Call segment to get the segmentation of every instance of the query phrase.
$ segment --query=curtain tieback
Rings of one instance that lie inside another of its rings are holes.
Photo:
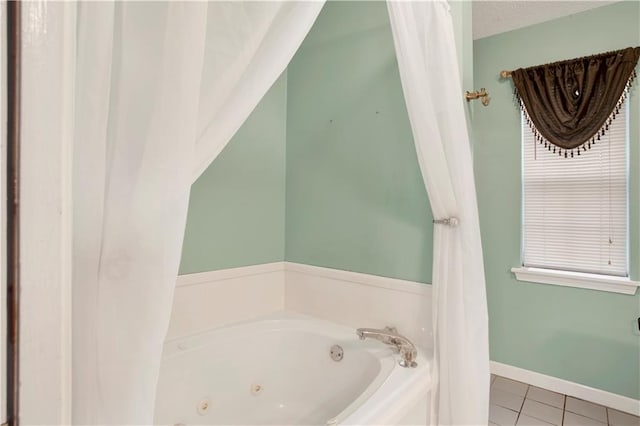
[[[454,217],[450,217],[452,218],[439,219],[435,219],[433,220],[433,224],[440,224],[447,225],[453,227],[457,226],[459,224],[459,220]]]

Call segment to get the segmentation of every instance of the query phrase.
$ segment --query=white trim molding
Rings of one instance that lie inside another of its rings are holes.
[[[32,5],[23,2],[22,17],[22,98],[20,192],[20,289],[19,418],[20,424],[35,424],[66,425],[72,424],[72,347],[73,193],[72,177],[74,121],[73,117],[75,73],[76,5],[69,3],[48,4],[45,14],[31,14]]]
[[[510,270],[516,275],[516,279],[520,281],[563,286],[595,290],[631,295],[635,294],[640,282],[630,280],[630,278],[595,274],[526,267],[515,267]]]
[[[285,262],[281,261],[277,262],[253,265],[203,272],[186,274],[178,276],[176,286],[180,287],[210,283],[216,281],[221,281],[274,272],[283,272],[285,269]]]
[[[287,272],[295,272],[342,281],[398,291],[413,293],[420,295],[431,295],[431,286],[423,283],[392,278],[362,273],[297,263],[289,262],[284,262],[284,267]]]
[[[587,386],[555,377],[520,368],[494,361],[490,361],[490,365],[491,373],[500,376],[504,377],[577,398],[592,402],[637,416],[640,416],[640,401],[632,398]]]

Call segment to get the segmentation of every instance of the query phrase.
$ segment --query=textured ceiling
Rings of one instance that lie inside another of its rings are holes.
[[[557,0],[541,1],[514,0],[510,1],[473,0],[472,8],[473,12],[473,38],[477,39],[528,26],[610,4],[617,1],[563,1]]]

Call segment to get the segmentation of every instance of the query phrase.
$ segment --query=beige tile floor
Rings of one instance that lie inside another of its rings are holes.
[[[635,416],[579,399],[557,393],[502,377],[492,375],[491,379],[490,406],[490,425],[505,426],[547,426],[551,425],[562,426],[640,426],[640,417]]]

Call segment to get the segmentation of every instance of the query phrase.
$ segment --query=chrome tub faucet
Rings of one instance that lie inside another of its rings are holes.
[[[388,326],[383,329],[363,328],[359,328],[356,332],[360,339],[363,340],[370,338],[377,340],[383,343],[394,347],[400,354],[403,359],[398,362],[401,367],[413,368],[418,366],[415,360],[417,357],[417,350],[414,344],[407,338],[399,334],[396,328]]]

